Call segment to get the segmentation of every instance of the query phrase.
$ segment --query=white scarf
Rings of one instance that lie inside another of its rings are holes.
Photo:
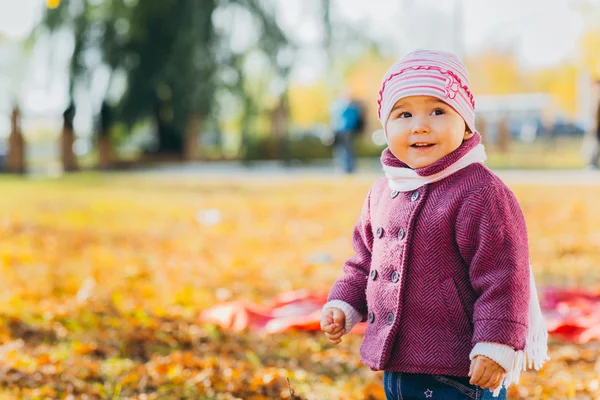
[[[441,180],[470,165],[474,163],[484,163],[487,158],[483,144],[478,144],[457,161],[445,169],[435,174],[428,176],[420,176],[412,168],[395,167],[383,165],[383,169],[388,180],[388,185],[393,191],[406,192],[415,190],[427,184]]]
[[[502,388],[519,382],[521,371],[525,371],[527,367],[539,370],[545,362],[549,360],[547,343],[548,339],[548,333],[541,309],[537,290],[532,269],[530,263],[530,293],[528,317],[528,327],[525,348],[516,352],[512,368],[507,372],[503,382],[494,393],[494,397],[498,396]],[[394,191],[403,192],[413,191],[427,184],[441,180],[474,163],[484,163],[487,158],[483,144],[478,144],[458,160],[442,171],[428,176],[420,176],[413,169],[400,167],[382,166],[387,178],[389,187]]]

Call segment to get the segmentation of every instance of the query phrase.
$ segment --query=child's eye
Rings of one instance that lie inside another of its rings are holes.
[[[403,112],[399,114],[399,118],[408,118],[412,116],[410,113],[406,112]]]
[[[440,115],[444,114],[444,110],[440,109],[436,109],[431,113],[434,115]]]

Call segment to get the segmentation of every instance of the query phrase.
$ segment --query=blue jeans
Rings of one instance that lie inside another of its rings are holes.
[[[468,399],[481,400],[506,400],[506,390],[504,387],[498,397],[494,398],[490,389],[482,389],[469,383],[470,377],[458,377],[442,375],[414,374],[384,371],[384,387],[387,400],[415,400],[419,399],[446,400],[464,400]]]

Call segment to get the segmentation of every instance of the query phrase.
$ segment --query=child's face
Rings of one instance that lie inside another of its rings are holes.
[[[465,139],[471,138],[474,134],[467,130],[463,118],[451,106],[436,98],[429,96],[410,96],[398,100],[392,109],[386,125],[386,132],[390,150],[394,156],[405,163],[412,169],[425,167],[432,164],[457,149]]]

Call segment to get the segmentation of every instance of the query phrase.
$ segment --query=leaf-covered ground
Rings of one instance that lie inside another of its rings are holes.
[[[129,175],[84,175],[53,181],[0,180],[0,283],[0,399],[345,399],[383,399],[381,376],[360,365],[358,356],[359,336],[351,335],[338,347],[329,346],[320,334],[297,332],[266,337],[249,333],[233,334],[198,323],[198,312],[221,301],[237,299],[264,302],[280,291],[304,288],[326,292],[341,271],[341,264],[351,253],[350,234],[369,184],[365,179],[271,181],[170,183]],[[538,284],[600,288],[600,187],[554,187],[513,187],[523,207],[529,225],[532,257]],[[600,399],[600,344],[574,345],[551,340],[551,361],[540,373],[524,375],[521,386],[511,389],[510,399]]]

